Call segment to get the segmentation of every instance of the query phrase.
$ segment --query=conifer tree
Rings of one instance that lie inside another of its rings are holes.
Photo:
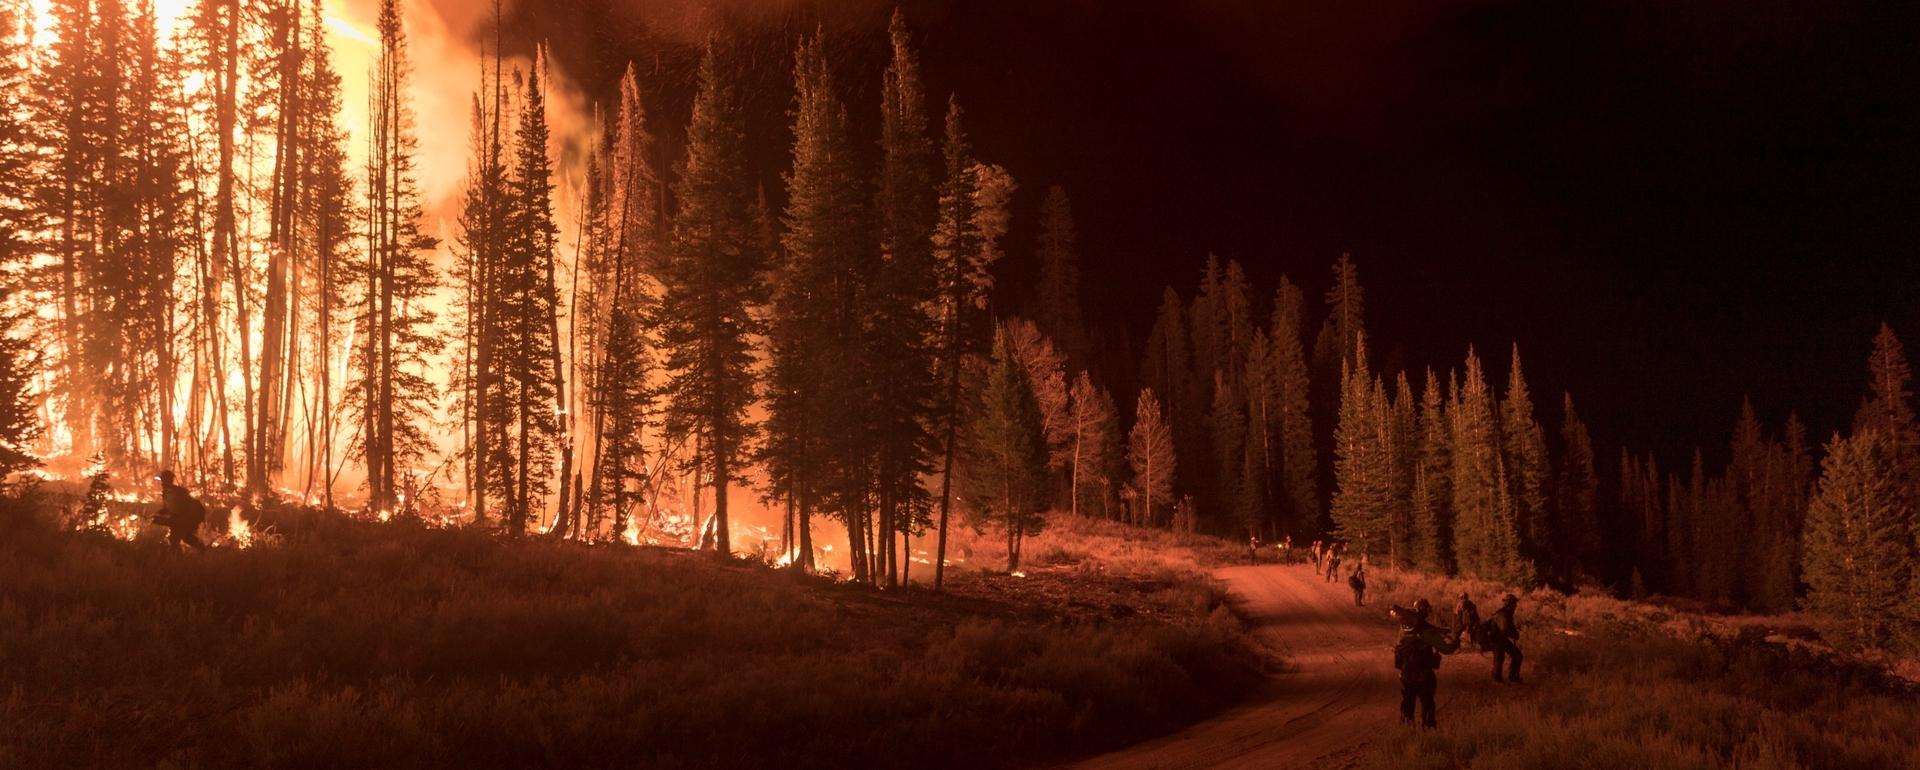
[[[1024,369],[1041,413],[1049,454],[1049,468],[1058,474],[1070,470],[1073,448],[1073,427],[1066,372],[1067,358],[1033,321],[1013,317],[1005,325],[1011,352]]]
[[[1391,405],[1386,399],[1384,389],[1368,368],[1363,335],[1353,361],[1343,374],[1344,384],[1335,443],[1335,467],[1336,483],[1331,512],[1336,532],[1356,549],[1371,553],[1388,553],[1390,546],[1393,498],[1389,464],[1391,459],[1387,442],[1390,437]]]
[[[1897,447],[1920,439],[1912,434],[1918,430],[1912,402],[1911,371],[1901,343],[1889,326],[1883,323],[1877,331],[1869,361],[1869,394],[1856,418],[1856,429],[1869,427],[1880,428]]]
[[[935,565],[935,590],[943,586],[947,528],[953,493],[954,462],[959,446],[957,432],[967,401],[962,378],[963,364],[980,350],[989,329],[988,294],[994,282],[990,269],[1004,254],[1000,243],[1009,224],[1009,201],[1016,185],[1003,168],[975,161],[962,124],[963,114],[956,96],[949,96],[942,150],[944,176],[939,188],[936,225],[932,240],[937,292],[937,325],[936,360],[939,393],[934,411],[943,426],[942,472]]]
[[[1254,438],[1260,426],[1250,413],[1245,430],[1244,451],[1239,459],[1239,472],[1236,481],[1233,509],[1234,517],[1242,530],[1255,537],[1270,530],[1269,494],[1267,484],[1269,464],[1264,443]]]
[[[1008,571],[1018,570],[1022,540],[1040,531],[1045,522],[1041,515],[1048,497],[1047,450],[1043,433],[1040,410],[1027,383],[1024,369],[1014,356],[1004,327],[996,336],[993,352],[968,432],[968,499],[976,529],[988,524],[1001,528],[1007,538]]]
[[[1037,249],[1040,271],[1033,317],[1043,333],[1054,342],[1065,358],[1068,369],[1076,372],[1087,368],[1092,350],[1087,337],[1080,293],[1080,271],[1076,249],[1076,232],[1068,196],[1058,185],[1048,188],[1040,213],[1040,231]]]
[[[1275,457],[1278,453],[1279,374],[1276,367],[1274,346],[1265,329],[1255,328],[1248,350],[1246,371],[1242,385],[1247,416],[1246,437],[1249,453],[1257,453],[1258,466],[1243,474],[1242,484],[1258,485],[1261,509],[1256,515],[1260,529],[1277,537],[1283,529],[1281,512],[1268,502],[1276,497],[1280,482],[1278,465]],[[1243,496],[1247,493],[1243,485]]]
[[[1270,339],[1277,392],[1275,424],[1279,457],[1273,460],[1280,469],[1280,487],[1285,503],[1287,532],[1303,534],[1317,527],[1319,516],[1318,471],[1309,402],[1310,375],[1303,347],[1305,305],[1301,291],[1283,276],[1276,294]]]
[[[1225,279],[1224,268],[1217,256],[1209,253],[1203,265],[1198,291],[1187,308],[1186,317],[1194,372],[1202,392],[1203,405],[1212,404],[1215,373],[1226,371],[1228,340],[1224,291]]]
[[[1238,505],[1241,501],[1246,447],[1246,419],[1238,389],[1223,373],[1216,371],[1208,433],[1212,445],[1211,466],[1215,474],[1207,486],[1217,507],[1212,509],[1213,518],[1223,525],[1249,525],[1238,517]],[[1250,531],[1248,526],[1240,526],[1240,532]],[[1223,531],[1227,528],[1215,525],[1214,530]]]
[[[882,264],[868,226],[867,195],[853,157],[845,109],[834,95],[822,38],[818,34],[803,41],[796,55],[796,88],[794,166],[788,177],[784,268],[775,295],[770,408],[779,418],[770,420],[769,447],[780,447],[788,470],[811,465],[804,484],[810,501],[839,517],[848,528],[855,577],[879,584],[895,581],[893,538],[899,502],[916,500],[912,475],[881,487],[875,483],[882,442],[892,437],[909,439],[899,450],[910,463],[915,455],[914,434],[891,436],[890,429],[917,429],[913,410],[893,419],[885,416],[897,406],[881,396],[900,384],[877,374],[897,372],[900,354],[912,360],[915,349],[884,347],[868,316],[881,313],[904,321],[909,310],[890,309],[879,271]],[[794,453],[809,443],[821,457],[801,458]]]
[[[29,273],[36,252],[41,220],[34,208],[31,175],[35,168],[39,142],[25,101],[30,83],[26,57],[27,41],[21,5],[0,4],[0,297],[7,298],[9,307],[0,307],[0,494],[13,494],[18,491],[11,481],[12,474],[39,464],[29,447],[42,431],[32,383],[39,369],[27,339],[21,334],[25,325],[12,304],[31,288]]]
[[[616,534],[628,531],[627,520],[642,497],[629,487],[642,482],[646,466],[644,432],[653,404],[653,393],[641,384],[613,381],[616,371],[653,371],[652,334],[653,303],[658,299],[651,278],[662,248],[665,226],[655,147],[635,67],[630,61],[620,80],[613,124],[594,166],[601,173],[597,184],[589,183],[588,226],[591,233],[587,270],[592,280],[571,312],[572,326],[584,329],[585,389],[592,415],[586,443],[593,455],[583,505],[591,522],[610,518]],[[612,507],[612,517],[604,516],[606,507]]]
[[[1450,571],[1452,564],[1451,542],[1451,467],[1448,416],[1445,412],[1442,385],[1431,367],[1425,373],[1418,416],[1418,440],[1413,482],[1410,549],[1416,567],[1437,572]]]
[[[434,444],[426,432],[435,396],[432,382],[426,377],[427,357],[443,349],[444,339],[432,329],[437,314],[426,301],[437,284],[429,255],[438,242],[419,228],[422,212],[414,172],[416,145],[406,83],[411,70],[396,0],[383,0],[379,17],[379,53],[373,75],[373,123],[367,173],[368,256],[360,277],[362,306],[357,321],[356,367],[359,379],[351,401],[362,427],[353,449],[366,465],[370,510],[390,510],[401,503],[399,477]]]
[[[317,2],[309,16],[306,35],[310,47],[302,69],[300,128],[306,150],[299,166],[298,226],[307,234],[302,243],[311,255],[306,261],[312,284],[306,299],[312,305],[306,315],[311,349],[309,382],[313,384],[306,408],[304,496],[319,484],[322,505],[331,509],[337,426],[335,352],[347,331],[341,327],[351,304],[352,277],[365,268],[355,247],[359,242],[354,225],[360,215],[356,205],[354,184],[348,173],[347,133],[341,125],[341,79],[333,68],[324,32],[324,12]]]
[[[1519,514],[1518,524],[1523,553],[1536,562],[1544,561],[1552,551],[1547,545],[1551,534],[1547,508],[1550,471],[1543,430],[1535,418],[1530,393],[1525,379],[1517,346],[1513,346],[1506,397],[1500,404],[1501,415],[1499,432],[1503,442],[1502,450],[1509,477],[1513,484],[1512,497]]]
[[[1602,548],[1602,540],[1599,522],[1597,469],[1588,429],[1578,416],[1570,392],[1563,395],[1562,449],[1563,459],[1558,470],[1556,489],[1556,542],[1560,544],[1554,551],[1553,563],[1559,564],[1563,578],[1567,570],[1578,567],[1596,575]]]
[[[308,30],[296,4],[271,0],[257,7],[247,73],[249,84],[246,105],[250,160],[260,142],[270,141],[272,156],[267,188],[268,245],[261,302],[261,347],[251,409],[247,482],[250,493],[263,494],[270,490],[269,477],[281,474],[288,450],[292,395],[299,387],[299,332],[305,237],[299,217],[304,175],[299,172],[308,149],[302,124],[305,111],[303,76]]]
[[[1153,390],[1164,401],[1163,416],[1172,431],[1178,462],[1176,487],[1183,491],[1198,489],[1210,481],[1205,470],[1211,465],[1201,461],[1209,452],[1204,431],[1206,404],[1193,364],[1183,302],[1172,287],[1164,290],[1157,316],[1147,340],[1147,348],[1141,368],[1141,380],[1144,387]]]
[[[1449,446],[1452,463],[1453,539],[1459,569],[1462,573],[1486,579],[1520,582],[1531,576],[1531,568],[1521,556],[1517,519],[1517,505],[1508,487],[1509,473],[1502,453],[1495,407],[1477,355],[1469,347],[1463,381],[1455,391],[1455,402],[1449,410],[1451,427]]]
[[[13,474],[39,465],[39,458],[27,448],[42,434],[43,429],[34,405],[33,379],[38,371],[28,342],[14,334],[14,327],[19,323],[8,317],[5,328],[0,328],[0,494],[12,495],[19,491],[11,484]]]
[[[502,208],[503,238],[499,264],[490,279],[494,293],[490,316],[498,321],[490,331],[502,387],[503,446],[497,448],[506,503],[503,513],[510,534],[522,533],[529,522],[545,512],[556,460],[561,460],[562,498],[554,533],[565,533],[570,518],[565,484],[572,474],[564,419],[567,413],[556,320],[560,307],[554,267],[558,228],[552,216],[552,188],[543,82],[544,54],[529,71],[520,105]]]
[[[32,84],[28,62],[29,41],[24,17],[25,5],[10,3],[0,4],[0,291],[8,298],[24,297],[34,287],[30,271],[35,254],[39,251],[44,219],[34,205],[34,175],[39,169],[38,155],[43,142],[32,120],[29,90]]]
[[[739,87],[716,42],[707,43],[699,70],[699,85],[687,138],[687,157],[674,192],[679,207],[673,222],[673,238],[660,267],[661,297],[656,321],[666,358],[666,426],[668,433],[693,436],[696,447],[685,468],[702,474],[714,494],[713,529],[717,553],[731,555],[727,490],[739,475],[739,464],[757,426],[747,420],[747,409],[757,395],[752,340],[762,325],[756,313],[766,300],[764,249],[755,227],[755,194],[747,166],[744,118]]]
[[[1885,433],[1870,426],[1845,439],[1837,435],[1828,445],[1817,492],[1809,508],[1805,540],[1805,580],[1810,589],[1806,601],[1808,608],[1831,619],[1844,641],[1856,646],[1875,647],[1889,643],[1900,619],[1907,615],[1902,603],[1910,599],[1908,584],[1913,556],[1907,526],[1913,514],[1911,497],[1900,476],[1898,449]]]
[[[1158,511],[1170,508],[1175,501],[1174,484],[1177,461],[1171,428],[1165,420],[1159,399],[1151,388],[1143,388],[1137,399],[1134,423],[1129,436],[1128,462],[1134,475],[1132,520],[1135,525],[1150,525],[1160,521]]]
[[[904,16],[897,8],[889,28],[892,58],[883,76],[881,104],[881,164],[877,202],[881,261],[865,319],[869,367],[875,390],[875,483],[886,533],[899,535],[903,552],[910,538],[931,526],[933,499],[923,480],[935,467],[938,382],[935,367],[939,268],[934,259],[932,238],[938,215],[935,148],[929,130],[924,91]],[[912,561],[888,546],[889,557],[904,573]]]
[[[500,373],[504,360],[496,354],[506,320],[499,307],[506,248],[506,218],[509,178],[506,137],[508,100],[500,42],[496,35],[492,55],[481,60],[481,88],[472,97],[469,143],[471,152],[455,250],[457,280],[463,291],[458,304],[463,312],[458,404],[463,418],[462,450],[467,491],[475,524],[487,523],[490,510],[498,500],[501,520],[510,519],[511,459],[505,431],[511,422],[506,378]]]
[[[77,455],[90,452],[91,429],[74,418],[92,412],[92,378],[87,376],[81,350],[83,266],[97,248],[91,237],[99,192],[95,169],[104,150],[97,114],[103,109],[101,67],[92,45],[94,19],[89,3],[82,0],[56,0],[45,7],[53,37],[35,74],[33,104],[41,141],[48,147],[47,172],[34,194],[43,219],[52,231],[47,245],[52,256],[58,320],[55,335],[59,349],[57,390],[65,396],[61,411],[75,427],[72,448]]]
[[[1364,292],[1359,281],[1357,268],[1349,254],[1343,253],[1333,267],[1334,281],[1326,296],[1326,303],[1331,311],[1328,320],[1342,362],[1352,364],[1356,356],[1361,354],[1361,345],[1364,334]]]
[[[48,225],[57,286],[58,390],[66,395],[61,416],[71,428],[73,454],[100,452],[113,467],[130,468],[140,459],[141,416],[153,414],[148,399],[156,367],[152,352],[160,345],[171,286],[170,237],[156,238],[141,216],[150,213],[159,180],[149,179],[155,168],[140,152],[152,148],[163,127],[138,123],[168,102],[142,99],[156,94],[160,65],[152,41],[152,12],[137,20],[120,1],[92,3],[54,2],[48,7],[54,38],[34,86],[34,102],[49,169],[33,192]]]
[[[1911,388],[1912,374],[1902,344],[1889,326],[1883,323],[1877,331],[1869,361],[1869,394],[1855,420],[1857,432],[1869,429],[1879,430],[1890,449],[1894,474],[1898,480],[1895,489],[1903,496],[1896,504],[1908,510],[1909,541],[1916,558],[1920,558],[1920,419],[1916,419]],[[1920,645],[1920,570],[1913,570],[1907,604],[1910,642]],[[1811,553],[1805,555],[1807,571],[1813,570]],[[1804,448],[1796,457],[1804,463]]]
[[[605,493],[605,502],[612,510],[612,531],[617,534],[627,531],[629,518],[636,514],[636,506],[644,501],[643,486],[648,478],[643,429],[654,405],[654,394],[649,382],[655,362],[645,337],[639,313],[633,308],[616,307],[612,313],[597,378],[599,386],[592,391],[593,405],[603,421],[601,442],[596,456],[595,495]]]
[[[1417,408],[1410,383],[1403,371],[1396,375],[1394,392],[1384,425],[1385,462],[1390,498],[1388,538],[1388,550],[1395,566],[1411,566],[1414,552],[1413,539],[1414,482],[1418,460]],[[1385,391],[1380,390],[1378,397],[1383,404],[1387,403]]]

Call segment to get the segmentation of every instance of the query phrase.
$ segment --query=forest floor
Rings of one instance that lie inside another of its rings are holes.
[[[1225,590],[1199,567],[1210,548],[1167,547],[1159,535],[1114,528],[1035,548],[1024,576],[960,570],[943,596],[918,588],[882,591],[684,551],[500,538],[484,532],[283,511],[271,517],[280,533],[250,548],[175,553],[146,533],[132,543],[99,533],[61,531],[14,516],[0,523],[0,767],[120,768],[431,767],[1020,767],[1053,764],[1170,732],[1232,706],[1261,682],[1267,660],[1227,606]]]

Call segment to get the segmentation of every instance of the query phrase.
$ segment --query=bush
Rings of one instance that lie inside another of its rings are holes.
[[[1591,619],[1572,633],[1555,633],[1551,625],[1528,635],[1529,687],[1451,693],[1438,730],[1393,732],[1377,746],[1370,765],[1383,768],[1642,768],[1863,768],[1920,767],[1920,735],[1913,730],[1915,690],[1877,667],[1778,644],[1761,633],[1681,638],[1664,626],[1628,616]],[[1595,610],[1575,607],[1570,613],[1584,615]],[[1555,607],[1556,617],[1567,617],[1569,610]]]

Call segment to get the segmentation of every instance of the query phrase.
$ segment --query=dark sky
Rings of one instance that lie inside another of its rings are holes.
[[[1843,425],[1860,397],[1869,338],[1881,319],[1920,340],[1913,262],[1920,234],[1920,14],[1912,3],[1530,1],[1321,3],[1083,0],[933,0],[907,3],[933,94],[960,93],[980,158],[1006,166],[1022,186],[1007,279],[1017,285],[1030,270],[1031,220],[1046,185],[1063,184],[1074,202],[1090,299],[1097,320],[1141,338],[1163,285],[1191,294],[1206,253],[1242,261],[1265,297],[1283,272],[1318,295],[1338,254],[1352,252],[1367,290],[1369,331],[1384,358],[1417,367],[1456,365],[1470,342],[1494,359],[1490,373],[1504,377],[1508,345],[1517,341],[1548,425],[1558,425],[1558,393],[1571,388],[1609,463],[1618,444],[1659,448],[1671,464],[1696,444],[1721,447],[1744,393],[1771,424],[1797,408],[1820,438]],[[687,1],[553,3],[515,23],[528,34],[587,41],[555,54],[582,82],[610,82],[630,56],[661,81],[660,120],[683,121]],[[834,3],[723,3],[760,35],[765,175],[775,186],[785,150],[783,35],[824,22],[847,51],[841,73],[855,115],[873,122],[886,3],[844,0]]]

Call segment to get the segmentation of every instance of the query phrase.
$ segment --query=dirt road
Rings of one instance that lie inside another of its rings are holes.
[[[1384,730],[1397,729],[1398,681],[1390,658],[1397,630],[1382,607],[1356,607],[1345,583],[1325,583],[1309,564],[1229,567],[1216,572],[1244,602],[1256,633],[1286,657],[1286,666],[1254,701],[1172,735],[1084,762],[1077,767],[1111,769],[1222,768],[1355,768],[1369,739]],[[1450,656],[1442,667],[1442,717],[1449,681],[1485,675],[1479,655]]]

